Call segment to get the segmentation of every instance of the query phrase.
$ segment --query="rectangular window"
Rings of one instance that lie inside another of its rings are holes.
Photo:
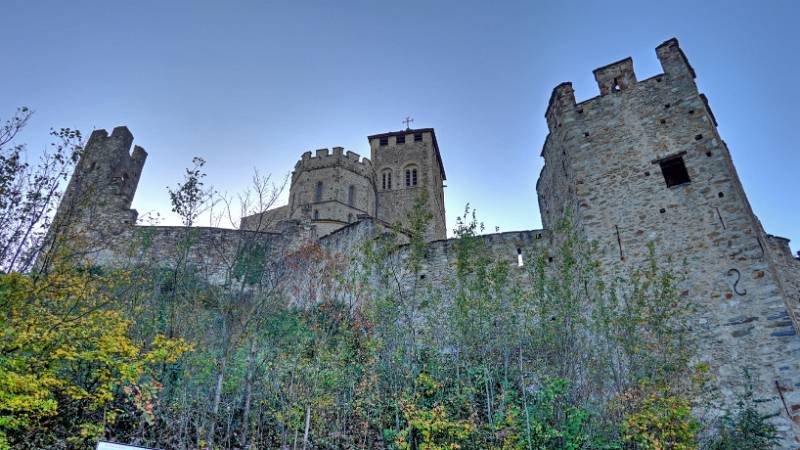
[[[320,202],[322,199],[323,188],[323,184],[322,181],[319,181],[316,186],[315,197],[314,196],[315,202]]]
[[[396,138],[396,143],[399,144],[404,144],[405,142],[405,135],[398,135]]]
[[[405,174],[405,185],[408,187],[416,186],[418,182],[417,171],[416,167],[411,169],[406,169]]]
[[[676,156],[660,160],[659,164],[666,183],[667,187],[671,187],[676,186],[690,182],[689,175],[682,156]]]
[[[388,137],[380,137],[379,141],[379,145],[381,146],[385,146],[388,145]]]
[[[422,133],[415,133],[414,136],[414,140],[415,142],[419,142],[422,141]]]

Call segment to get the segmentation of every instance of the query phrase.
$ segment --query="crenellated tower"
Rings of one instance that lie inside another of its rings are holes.
[[[375,190],[372,166],[370,160],[350,151],[346,151],[341,147],[334,147],[330,153],[328,149],[318,149],[315,153],[305,152],[297,163],[292,173],[288,209],[287,213],[289,218],[310,220],[316,227],[319,235],[324,235],[356,221],[358,217],[364,215],[375,216]]]
[[[630,57],[593,71],[601,95],[582,102],[576,102],[571,83],[564,83],[554,88],[545,116],[550,130],[541,153],[546,162],[536,186],[544,228],[551,229],[566,216],[583,236],[598,243],[604,270],[611,273],[642,265],[648,257],[648,243],[653,243],[659,262],[671,260],[680,268],[684,262],[689,275],[681,289],[698,306],[694,324],[701,333],[701,358],[712,366],[725,396],[733,396],[732,388],[740,382],[745,365],[752,367],[760,379],[760,395],[771,400],[772,412],[783,414],[780,427],[795,426],[781,402],[788,401],[792,411],[800,410],[800,394],[784,392],[800,378],[800,367],[784,365],[785,347],[797,333],[798,301],[788,294],[771,244],[777,240],[767,236],[748,203],[727,146],[718,133],[717,123],[705,96],[697,90],[694,71],[675,38],[668,40],[655,49],[664,72],[638,82]]]
[[[109,136],[106,130],[95,130],[90,136],[67,186],[51,227],[49,243],[55,235],[72,236],[83,235],[99,247],[103,243],[113,239],[122,229],[135,225],[138,215],[136,210],[131,209],[132,202],[147,155],[143,148],[135,146],[131,154],[133,136],[127,127],[116,127]]]

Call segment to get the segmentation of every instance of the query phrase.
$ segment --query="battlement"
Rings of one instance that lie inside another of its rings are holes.
[[[300,160],[296,163],[293,175],[293,180],[300,173],[304,171],[335,167],[341,167],[366,177],[372,177],[372,163],[369,159],[351,151],[346,151],[341,147],[333,147],[332,152],[326,148],[316,150],[314,154],[310,151],[303,153]]]
[[[121,126],[113,129],[110,135],[103,129],[93,131],[85,147],[74,176],[74,182],[82,184],[85,190],[90,184],[96,195],[104,195],[115,199],[114,206],[121,209],[129,209],[147,157],[147,153],[141,146],[134,146],[131,152],[134,137],[127,127]]]
[[[367,137],[374,160],[376,152],[384,148],[391,148],[413,144],[419,144],[432,145],[437,159],[442,180],[446,180],[446,176],[443,165],[439,148],[434,129],[430,128],[413,129],[409,129],[372,135]]]
[[[659,45],[655,50],[664,72],[642,81],[638,81],[634,69],[632,57],[628,57],[623,59],[595,69],[593,73],[599,89],[599,95],[579,103],[575,102],[575,97],[571,82],[564,82],[554,88],[545,114],[551,132],[564,123],[579,119],[578,115],[583,113],[583,109],[599,99],[616,94],[623,94],[628,91],[632,91],[645,84],[659,83],[665,80],[669,82],[677,83],[694,80],[695,76],[694,71],[680,47],[677,38],[672,38]]]
[[[636,76],[633,67],[633,59],[629,57],[596,69],[593,72],[596,81],[600,90],[600,95],[606,95],[612,92],[616,92],[632,88],[636,83]]]
[[[146,151],[141,147],[135,146],[132,153],[130,153],[131,146],[134,138],[131,132],[124,126],[120,126],[113,129],[111,135],[104,129],[99,129],[92,132],[85,148],[82,160],[96,160],[102,157],[103,159],[111,158],[108,162],[115,162],[118,164],[132,164],[138,166],[140,172],[147,155]]]

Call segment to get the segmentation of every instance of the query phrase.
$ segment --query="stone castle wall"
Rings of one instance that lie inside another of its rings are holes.
[[[639,265],[646,259],[651,242],[659,259],[685,263],[688,275],[681,289],[699,307],[692,323],[700,342],[702,359],[712,366],[722,394],[730,399],[741,382],[742,368],[749,367],[760,380],[758,395],[764,399],[784,437],[784,447],[791,448],[800,432],[800,339],[796,334],[800,312],[800,262],[792,256],[786,239],[767,235],[751,208],[705,96],[697,91],[694,72],[675,39],[667,41],[655,50],[665,72],[638,82],[631,58],[594,70],[601,95],[579,103],[569,82],[555,87],[545,115],[549,130],[542,152],[545,163],[536,185],[544,229],[484,235],[479,238],[496,257],[514,267],[532,262],[534,257],[556,253],[558,237],[550,232],[566,217],[585,239],[597,242],[604,271],[611,276]],[[224,282],[241,255],[254,251],[277,271],[288,257],[310,246],[345,259],[352,258],[366,241],[381,239],[391,223],[404,223],[418,193],[427,192],[433,222],[420,279],[401,278],[405,287],[423,282],[442,289],[453,278],[454,240],[447,240],[442,186],[445,176],[433,129],[413,130],[369,136],[372,161],[338,148],[303,154],[292,175],[289,204],[242,220],[240,229],[135,226],[137,211],[129,209],[147,153],[137,146],[131,154],[133,136],[121,126],[110,135],[101,129],[93,133],[57,213],[54,229],[80,231],[93,243],[86,254],[100,265],[124,266],[141,262],[168,267],[185,263],[202,270],[208,280]],[[411,163],[418,169],[417,187],[406,187],[404,171]],[[381,171],[392,171],[392,189],[382,189]],[[401,261],[408,256],[408,247],[402,245],[389,257]],[[299,275],[294,287],[302,287],[315,281]],[[315,197],[318,182],[322,184],[321,198]],[[354,197],[350,203],[348,187],[354,186]],[[408,238],[400,233],[398,244],[405,244]]]
[[[784,432],[797,432],[793,417],[786,416],[783,398],[792,412],[800,409],[800,368],[797,363],[800,343],[796,336],[795,300],[787,295],[785,269],[779,266],[765,235],[747,200],[727,148],[717,132],[716,122],[707,102],[694,83],[695,74],[675,40],[667,41],[656,49],[665,73],[637,82],[630,58],[594,71],[602,95],[577,104],[570,84],[562,84],[555,89],[546,115],[550,132],[542,154],[546,161],[538,186],[546,227],[566,214],[588,240],[598,242],[604,267],[611,272],[642,263],[648,255],[648,243],[654,244],[658,258],[685,262],[689,275],[683,287],[699,308],[694,324],[700,336],[702,358],[712,365],[724,396],[732,397],[734,387],[740,385],[744,367],[749,366],[761,381],[759,395],[770,400],[771,412],[784,414],[775,420]],[[689,179],[668,187],[668,179],[675,183],[675,166],[684,166]]]

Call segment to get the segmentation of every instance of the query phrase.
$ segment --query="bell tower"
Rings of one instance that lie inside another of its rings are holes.
[[[411,129],[374,135],[368,137],[375,176],[377,207],[377,218],[392,224],[398,223],[406,226],[415,201],[421,196],[427,196],[427,205],[432,217],[426,236],[427,241],[446,239],[446,228],[443,184],[446,177],[435,133],[433,128]]]

